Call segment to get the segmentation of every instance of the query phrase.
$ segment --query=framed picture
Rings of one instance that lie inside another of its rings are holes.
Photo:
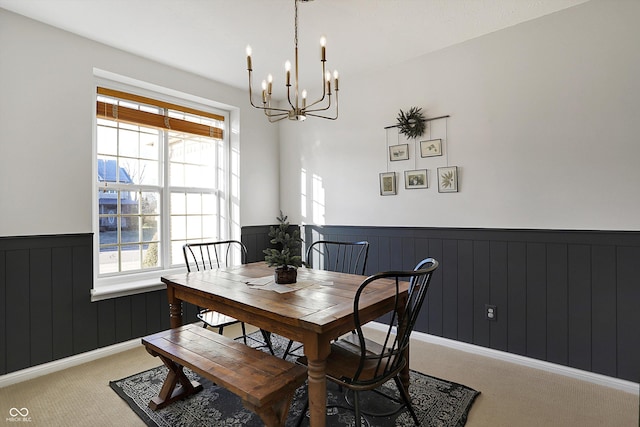
[[[405,189],[415,189],[428,188],[427,173],[427,169],[417,170],[404,171]]]
[[[432,139],[434,140],[421,141],[420,146],[421,156],[422,158],[436,156],[442,156],[442,143],[441,139]]]
[[[391,161],[405,160],[409,159],[409,149],[408,144],[401,144],[395,145],[389,147],[390,162]]]
[[[396,176],[395,172],[388,172],[384,173],[380,173],[380,193],[382,196],[389,195],[396,195],[397,192],[396,187]]]
[[[453,166],[449,167],[443,167],[437,169],[438,175],[438,192],[444,193],[447,192],[458,192],[458,185],[457,166]]]

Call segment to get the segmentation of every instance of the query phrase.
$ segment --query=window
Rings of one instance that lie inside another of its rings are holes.
[[[96,108],[96,229],[98,235],[96,253],[97,283],[113,284],[153,277],[157,283],[161,272],[185,265],[181,247],[185,243],[229,237],[228,211],[229,145],[225,130],[225,113],[193,108],[98,86]]]

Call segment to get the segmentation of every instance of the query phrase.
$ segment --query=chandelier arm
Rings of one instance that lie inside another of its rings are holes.
[[[335,117],[329,117],[317,114],[309,113],[306,114],[307,116],[320,118],[330,120],[336,120],[338,117],[337,111]]]
[[[255,108],[261,109],[265,111],[274,112],[282,112],[277,114],[288,114],[289,110],[280,108],[272,107],[257,107]]]
[[[330,109],[332,104],[331,99],[331,95],[329,95],[328,98],[328,104],[324,107],[322,108],[308,109],[305,111],[309,112],[326,111]],[[336,102],[337,104],[337,101]]]
[[[304,110],[309,113],[318,112],[327,111],[330,109],[331,105],[332,104],[330,104],[323,108],[320,108],[310,109]]]
[[[252,106],[255,108],[263,108],[254,104],[252,94],[252,70],[250,69],[248,69],[249,89],[249,98],[251,106]]]
[[[295,110],[297,108],[292,104],[291,100],[290,95],[290,86],[292,85],[287,85],[287,98],[288,102],[291,107],[291,109]]]
[[[288,110],[281,110],[267,109],[263,109],[264,112],[266,116],[272,117],[287,116],[288,114]],[[274,112],[274,111],[278,111],[279,112]]]
[[[328,107],[324,109],[309,110],[305,111],[308,116],[323,118],[332,120],[336,120],[338,118],[339,112],[338,91],[336,91],[335,113],[335,117],[327,117],[320,114],[314,114],[314,112],[320,111],[324,111],[328,109]]]
[[[268,120],[270,123],[274,123],[282,120],[288,117],[288,113],[284,113],[276,114],[275,115],[269,114],[265,111],[265,115],[267,116]]]
[[[326,88],[327,88],[325,77],[326,69],[325,64],[326,60],[321,60],[322,66],[322,86],[323,90],[322,91],[322,96],[317,100],[310,104],[307,104],[307,107],[311,107],[323,101],[325,98],[327,94]]]

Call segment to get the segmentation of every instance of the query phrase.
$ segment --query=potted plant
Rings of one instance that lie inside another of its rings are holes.
[[[284,284],[295,283],[297,278],[297,268],[303,266],[302,258],[299,254],[299,250],[302,240],[300,236],[300,232],[298,228],[294,229],[292,233],[289,232],[289,223],[286,216],[281,211],[280,215],[277,219],[279,223],[278,227],[271,227],[269,232],[270,242],[277,247],[263,250],[266,264],[271,267],[276,267],[275,272],[275,282],[279,284]]]

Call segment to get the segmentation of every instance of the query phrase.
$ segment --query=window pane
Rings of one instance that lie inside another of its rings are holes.
[[[183,139],[175,136],[176,135],[169,135],[169,162],[179,162],[184,163],[184,155],[185,151]]]
[[[214,194],[203,194],[202,200],[203,206],[203,212],[208,213],[215,213],[217,212],[217,208],[216,197]]]
[[[171,240],[178,239],[186,239],[186,216],[171,216]]]
[[[186,205],[186,197],[185,193],[171,192],[171,215],[185,214],[187,212]]]
[[[149,161],[141,160],[139,163],[140,172],[139,175],[139,184],[146,185],[151,185],[155,186],[159,184],[159,162],[155,161]]]
[[[99,225],[101,229],[115,230],[117,226],[118,200],[118,191],[112,190],[100,190],[98,193],[98,201]]]
[[[142,262],[141,251],[141,245],[128,245],[126,246],[122,246],[121,257],[121,271],[130,271],[137,270],[141,269]]]
[[[171,246],[171,262],[170,260],[172,266],[179,265],[184,265],[185,261],[184,260],[184,256],[182,247],[187,242],[184,240],[178,240],[176,241],[172,241]]]
[[[172,186],[185,187],[184,170],[184,164],[170,163],[170,174],[169,178]]]
[[[185,141],[185,157],[184,162],[189,163],[202,165],[210,163],[212,153],[214,149],[214,144],[201,138],[192,138]]]
[[[141,235],[139,229],[136,227],[131,227],[130,229],[122,230],[121,235],[121,239],[122,243],[136,243],[141,241]]]
[[[197,193],[191,193],[187,195],[187,213],[192,215],[201,214],[202,210],[202,205],[201,194]]]
[[[140,128],[145,131],[145,132],[141,133],[140,138],[140,157],[145,159],[154,160],[159,160],[159,151],[161,144],[161,138],[162,134],[158,130]],[[153,133],[146,132],[148,130],[152,131]]]
[[[215,186],[215,169],[206,166],[196,165],[184,165],[185,182],[185,186],[190,187],[210,187]]]
[[[118,238],[117,227],[114,226],[112,230],[108,230],[100,231],[99,236],[99,243],[102,247],[105,245],[114,245],[119,243]]]
[[[121,214],[126,215],[138,214],[139,210],[138,193],[131,191],[118,191],[120,200],[120,204]]]
[[[143,214],[159,214],[159,206],[160,194],[153,192],[141,192],[141,205]]]
[[[143,269],[157,268],[161,266],[159,253],[161,253],[160,248],[160,243],[156,241],[145,245],[143,245]]]
[[[99,257],[100,273],[102,274],[115,273],[119,272],[119,255],[117,247],[100,247]]]
[[[216,219],[217,217],[213,215],[207,215],[203,217],[203,238],[211,239],[215,239],[219,235],[218,230],[218,226]]]
[[[98,156],[97,165],[97,178],[99,182],[116,182],[117,178],[116,168],[117,168],[117,157],[102,156]]]
[[[187,216],[187,239],[197,239],[202,237],[202,217],[198,215],[199,216]]]
[[[122,156],[137,158],[139,153],[138,146],[139,146],[138,139],[138,132],[136,131],[126,130],[121,128],[119,131],[119,154]]]
[[[98,126],[97,133],[97,152],[100,154],[117,155],[117,131],[115,128],[102,126]]]
[[[158,227],[159,220],[159,216],[143,216],[142,219],[143,226],[142,233],[142,237],[144,242],[156,241],[160,240],[160,235]]]

